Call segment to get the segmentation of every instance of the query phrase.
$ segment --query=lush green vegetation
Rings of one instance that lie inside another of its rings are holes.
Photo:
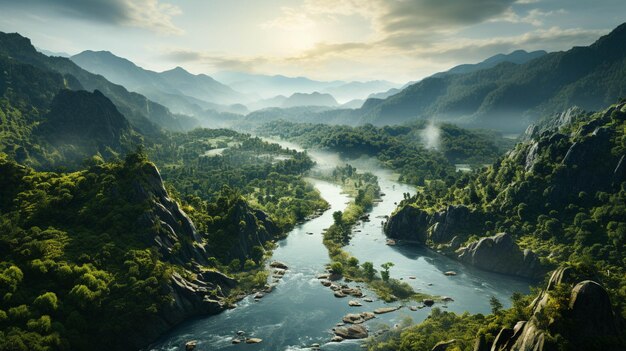
[[[348,158],[357,158],[362,155],[376,157],[383,165],[400,173],[400,180],[422,186],[430,180],[446,180],[450,183],[454,181],[455,171],[454,164],[461,163],[470,164],[474,167],[481,167],[486,163],[492,162],[511,146],[512,142],[493,132],[481,131],[469,131],[450,124],[430,125],[424,120],[409,125],[377,127],[370,125],[355,127],[326,125],[322,124],[301,124],[279,121],[266,124],[258,129],[259,133],[297,142],[305,147],[327,149],[337,152]],[[425,148],[425,133],[437,133],[432,139],[437,142],[437,150]]]
[[[313,187],[303,180],[303,175],[314,165],[307,155],[228,130],[197,130],[187,133],[162,132],[146,119],[143,111],[148,105],[151,118],[166,126],[181,122],[162,107],[82,70],[66,60],[48,58],[35,52],[28,41],[16,35],[0,35],[0,218],[0,350],[95,349],[124,349],[141,347],[155,338],[167,325],[160,314],[173,309],[172,274],[176,271],[191,282],[203,271],[214,270],[230,274],[238,285],[225,291],[214,289],[207,294],[208,298],[228,303],[236,297],[266,284],[268,275],[263,264],[274,245],[272,241],[302,220],[328,206]],[[184,213],[173,219],[165,211],[164,206],[180,206]],[[148,157],[160,168],[168,193],[162,193],[161,178]],[[82,84],[101,89],[105,93],[80,91]],[[195,231],[185,227],[186,214],[193,220]]]
[[[172,185],[180,194],[188,212],[200,228],[215,227],[209,217],[223,217],[223,213],[217,213],[224,208],[209,205],[223,194],[223,185],[237,190],[252,207],[265,211],[284,233],[298,222],[318,211],[328,206],[313,186],[302,179],[302,175],[313,166],[313,162],[305,153],[284,149],[278,145],[229,130],[197,129],[187,133],[177,133],[157,144],[150,146],[148,152],[159,166],[165,181]]]
[[[161,259],[150,243],[152,228],[137,228],[134,222],[150,205],[145,201],[137,201],[131,197],[133,184],[142,177],[142,169],[147,161],[140,157],[129,157],[121,163],[98,163],[86,170],[67,174],[34,171],[7,159],[7,155],[0,155],[0,197],[3,201],[0,205],[0,294],[3,298],[0,302],[0,350],[89,349],[95,347],[90,340],[96,337],[111,340],[110,346],[123,346],[144,330],[135,326],[153,323],[159,310],[171,302],[167,292],[162,287],[168,283],[173,266]],[[122,333],[130,336],[124,342],[115,336]]]
[[[623,227],[626,216],[626,181],[624,170],[616,166],[626,152],[626,109],[623,103],[597,114],[581,114],[571,121],[557,125],[518,145],[513,151],[484,170],[462,174],[450,188],[429,186],[423,187],[418,193],[402,202],[399,207],[414,206],[429,212],[440,211],[452,204],[470,207],[473,219],[454,229],[463,234],[466,241],[501,232],[513,233],[521,247],[531,249],[540,255],[543,261],[555,266],[565,264],[577,266],[579,271],[601,283],[608,290],[615,312],[626,318],[626,232]],[[528,306],[532,296],[523,297],[515,295],[512,309],[503,312],[497,304],[493,314],[488,316],[465,314],[461,316],[434,310],[433,315],[420,325],[390,332],[369,344],[371,350],[429,350],[439,341],[458,339],[454,347],[463,350],[472,350],[475,338],[479,336],[492,340],[501,327],[511,327],[519,320],[528,320]],[[570,348],[566,313],[571,286],[565,284],[552,292],[547,307],[536,317],[540,328],[548,333],[549,339],[564,349]],[[438,247],[446,250],[447,245],[443,244]]]
[[[404,300],[413,299],[420,301],[428,296],[424,294],[417,293],[406,283],[390,277],[389,269],[394,265],[390,262],[386,263],[381,267],[379,278],[376,270],[371,262],[365,262],[359,266],[359,260],[344,250],[343,246],[349,243],[353,227],[359,220],[369,220],[366,212],[371,209],[374,202],[379,196],[380,189],[378,185],[377,177],[369,173],[358,173],[357,169],[348,164],[342,167],[338,167],[331,173],[330,180],[342,185],[342,188],[354,198],[348,205],[344,211],[337,211],[333,213],[334,223],[325,230],[323,243],[327,247],[331,261],[331,271],[335,273],[356,281],[366,282],[371,289],[382,299],[389,302],[400,299]]]

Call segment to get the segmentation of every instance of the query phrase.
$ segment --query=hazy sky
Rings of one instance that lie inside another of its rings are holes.
[[[233,70],[267,74],[280,74],[328,80],[335,79],[383,79],[399,82],[415,80],[460,63],[476,62],[497,53],[507,53],[516,49],[558,51],[577,45],[587,45],[626,20],[626,0],[618,0],[321,0],[0,0],[0,31],[18,32],[32,39],[35,46],[53,51],[74,54],[84,50],[108,50],[149,69],[164,70],[179,65],[195,73],[209,73],[224,70]]]

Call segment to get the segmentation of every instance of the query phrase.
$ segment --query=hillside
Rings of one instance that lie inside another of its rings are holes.
[[[538,133],[539,127],[531,127],[526,138],[504,157],[482,171],[463,175],[448,189],[437,189],[428,185],[411,198],[402,202],[385,227],[388,236],[395,238],[417,240],[448,252],[449,255],[469,264],[504,273],[531,276],[544,270],[568,262],[592,266],[611,295],[617,313],[626,316],[626,282],[623,263],[625,258],[626,230],[623,223],[626,219],[626,170],[625,163],[626,147],[624,133],[626,125],[626,103],[622,102],[596,114],[579,113],[570,115],[571,119],[556,114],[550,123],[542,122],[544,132]]]
[[[0,33],[0,56],[8,57],[17,62],[34,66],[41,70],[60,73],[69,82],[78,82],[81,89],[92,91],[97,89],[112,101],[124,116],[130,121],[132,125],[145,135],[158,136],[161,128],[172,130],[187,130],[198,124],[197,120],[186,116],[173,114],[165,107],[151,101],[142,95],[130,92],[125,88],[107,81],[104,77],[90,73],[81,68],[68,59],[61,57],[49,57],[36,51],[29,39],[17,34]],[[76,90],[78,85],[74,84],[68,87]]]
[[[507,54],[498,54],[490,57],[476,64],[462,64],[454,67],[444,72],[440,72],[433,75],[430,77],[443,77],[449,75],[460,74],[464,74],[473,72],[494,67],[503,62],[508,62],[518,64],[523,64],[536,58],[546,55],[548,53],[542,50],[530,52],[523,50],[517,50]]]
[[[502,63],[492,68],[469,73],[427,78],[384,100],[368,100],[358,114],[358,122],[381,124],[399,123],[417,118],[435,118],[454,121],[467,125],[513,132],[523,131],[527,125],[543,116],[561,111],[573,105],[577,105],[586,110],[599,110],[615,102],[626,93],[626,24],[620,26],[588,47],[576,47],[564,52],[549,53],[523,64]]]
[[[43,118],[42,122],[34,129],[34,136],[45,141],[52,158],[58,158],[53,164],[66,166],[79,163],[88,158],[97,154],[107,159],[127,153],[140,143],[140,137],[132,128],[127,120],[117,109],[110,100],[97,90],[92,93],[84,91],[61,90],[51,103],[50,110]]]
[[[332,95],[322,93],[314,92],[309,94],[303,93],[296,93],[290,96],[282,102],[282,107],[287,108],[303,106],[314,106],[335,107],[339,105],[335,99]]]

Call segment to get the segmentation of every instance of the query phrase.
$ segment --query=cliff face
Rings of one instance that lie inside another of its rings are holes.
[[[475,351],[491,349],[493,351],[538,351],[561,350],[563,346],[567,350],[598,350],[615,351],[622,350],[626,341],[623,330],[619,326],[618,318],[614,312],[607,292],[602,286],[594,281],[587,279],[580,280],[571,268],[558,268],[552,275],[546,288],[531,305],[532,313],[531,318],[527,321],[520,321],[512,328],[503,328],[490,346],[482,339],[476,341]],[[561,313],[556,319],[546,320],[545,311],[549,304],[558,285],[565,284],[571,287],[568,299],[568,304],[562,308]],[[558,347],[552,336],[556,334],[562,335]]]
[[[414,206],[406,205],[391,215],[384,228],[386,233],[390,238],[425,243],[429,241],[436,244],[441,243],[447,243],[456,236],[463,233],[474,224],[477,219],[475,215],[466,207],[462,205],[454,206],[448,206],[445,210],[431,214]]]
[[[545,272],[541,265],[538,256],[529,250],[521,250],[515,242],[514,238],[510,235],[506,233],[501,233],[494,236],[482,238],[456,251],[457,257],[461,262],[486,270],[499,273],[529,278],[540,278]]]
[[[199,233],[191,219],[169,195],[165,188],[159,172],[154,164],[146,162],[135,173],[130,196],[138,203],[148,204],[145,211],[136,219],[136,225],[150,244],[157,247],[164,260],[185,268],[186,274],[173,273],[167,289],[171,298],[170,304],[161,309],[158,320],[153,321],[153,326],[137,339],[136,345],[141,346],[154,339],[176,325],[191,317],[195,316],[219,313],[227,307],[225,299],[231,289],[237,286],[237,281],[219,272],[207,270],[203,267],[209,257],[214,256],[211,252],[213,243],[208,239],[208,233]],[[250,256],[251,248],[273,238],[278,229],[263,212],[250,209],[247,204],[243,204],[232,213],[237,220],[245,224],[238,232],[230,233],[237,240],[229,243],[231,248],[228,256],[245,258]]]

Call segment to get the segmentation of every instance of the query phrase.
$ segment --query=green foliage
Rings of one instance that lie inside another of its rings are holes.
[[[388,282],[390,277],[390,271],[389,273],[390,268],[394,266],[394,263],[390,262],[386,262],[386,263],[381,264],[382,271],[380,272],[382,280],[385,282]]]

